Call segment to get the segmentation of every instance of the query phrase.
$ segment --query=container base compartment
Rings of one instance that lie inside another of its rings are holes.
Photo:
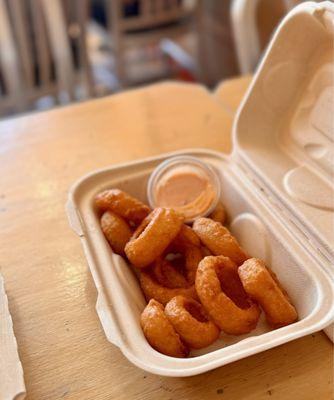
[[[321,329],[331,322],[334,301],[333,286],[326,274],[311,261],[294,240],[292,233],[285,228],[283,223],[278,221],[251,186],[250,182],[241,175],[240,171],[231,159],[213,151],[201,150],[190,150],[97,171],[83,178],[71,189],[68,205],[68,214],[71,225],[81,238],[87,259],[98,291],[97,310],[108,340],[117,345],[128,359],[138,366],[152,373],[171,376],[184,376],[195,375],[270,348]],[[191,352],[190,357],[185,359],[177,359],[160,354],[149,345],[143,334],[139,323],[140,315],[145,306],[146,302],[133,269],[123,258],[113,253],[100,228],[98,215],[93,205],[94,195],[107,188],[119,188],[146,202],[146,185],[150,174],[157,165],[168,157],[182,154],[195,156],[211,165],[219,174],[222,185],[222,200],[228,216],[227,226],[237,238],[241,245],[251,256],[263,259],[276,274],[289,295],[298,312],[299,320],[295,323],[273,331],[266,323],[263,311],[255,330],[246,335],[236,336],[221,334],[219,339],[209,347]]]

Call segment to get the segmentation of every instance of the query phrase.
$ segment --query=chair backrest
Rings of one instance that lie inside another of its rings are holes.
[[[138,30],[157,27],[157,26],[170,23],[176,21],[185,16],[186,16],[187,12],[182,1],[178,0],[138,0],[138,14],[129,16],[127,18],[123,18],[122,26],[123,30],[128,31]],[[119,7],[125,7],[127,2],[120,0],[116,0],[116,3],[119,3]]]
[[[127,86],[128,82],[124,59],[124,51],[128,43],[133,43],[133,37],[132,32],[141,31],[142,35],[135,35],[141,39],[140,46],[147,44],[157,43],[163,38],[159,37],[166,25],[179,22],[188,17],[196,13],[197,7],[199,0],[104,0],[106,10],[108,31],[111,35],[111,42],[115,56],[115,68],[116,74],[120,87]],[[170,25],[170,31],[178,32],[177,25]]]
[[[63,0],[0,0],[0,74],[2,82],[0,93],[0,112],[17,111],[22,111],[33,107],[35,100],[42,96],[49,95],[53,96],[55,101],[63,103],[74,100],[76,96],[75,89],[78,78],[77,70],[84,71],[83,82],[86,88],[87,97],[92,95],[92,83],[90,75],[90,66],[87,55],[85,41],[85,23],[87,18],[88,0],[70,0],[75,18],[69,19],[65,12]],[[71,37],[69,35],[69,24],[76,24],[78,56],[77,66],[73,57]]]
[[[274,0],[268,1],[262,0],[233,0],[231,8],[231,19],[233,32],[240,71],[243,74],[247,74],[253,72],[259,60],[261,53],[261,38],[259,34],[258,17],[260,14],[258,8],[265,5],[272,9],[276,7],[277,21],[278,23],[279,18],[296,5],[302,1],[298,0]],[[274,19],[272,15],[270,15],[270,22]],[[273,29],[275,25],[270,28]]]

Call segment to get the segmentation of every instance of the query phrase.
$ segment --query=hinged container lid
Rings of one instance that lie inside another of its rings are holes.
[[[290,217],[291,226],[306,236],[306,245],[313,245],[315,256],[323,259],[327,265],[333,264],[334,256],[333,212],[334,208],[333,175],[334,143],[334,4],[328,1],[320,3],[308,2],[300,5],[291,11],[284,19],[277,30],[255,75],[252,83],[238,111],[233,130],[234,148],[233,157],[270,195]]]

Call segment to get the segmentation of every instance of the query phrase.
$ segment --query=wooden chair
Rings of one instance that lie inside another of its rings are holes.
[[[93,95],[93,88],[85,42],[85,26],[88,9],[88,0],[70,0],[72,14],[65,14],[66,3],[61,0],[0,0],[0,113],[5,114],[13,112],[18,112],[34,108],[36,100],[46,96],[51,96],[55,104],[63,104],[79,98],[85,98]],[[72,52],[73,43],[75,43],[78,55],[76,64]],[[80,93],[77,88],[81,88]]]
[[[124,0],[105,0],[108,27],[111,37],[112,48],[115,56],[115,66],[117,76],[121,86],[126,86],[130,83],[126,72],[125,51],[131,46],[136,47],[159,43],[163,38],[174,39],[188,32],[190,28],[190,17],[196,13],[197,1],[177,0],[138,0],[138,14],[133,16],[125,16],[124,11]]]

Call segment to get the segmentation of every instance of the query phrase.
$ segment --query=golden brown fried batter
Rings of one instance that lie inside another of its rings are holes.
[[[195,246],[200,247],[201,243],[199,238],[192,228],[189,226],[184,224],[184,226],[183,224],[179,233],[175,239],[176,242],[181,244],[182,245],[191,245]]]
[[[179,254],[182,256],[184,264],[184,269],[189,283],[193,284],[195,280],[195,277],[198,265],[200,261],[203,257],[203,253],[201,247],[201,243],[199,238],[195,232],[188,225],[183,225],[179,233],[168,248],[167,252]]]
[[[140,277],[140,284],[143,291],[148,302],[152,298],[165,305],[174,297],[178,295],[183,295],[184,297],[188,297],[198,299],[194,285],[187,287],[173,288],[169,288],[158,283],[154,278],[151,273],[145,272],[141,272]]]
[[[193,299],[188,298],[181,296],[176,296],[168,302],[165,308],[165,314],[173,326],[176,331],[181,337],[184,342],[191,348],[198,349],[209,346],[211,344],[219,337],[220,331],[218,327],[213,322],[209,320],[202,305]]]
[[[139,268],[144,268],[148,266],[164,253],[166,249],[180,231],[183,221],[183,217],[172,209],[162,208],[157,208],[147,216],[136,230],[130,240],[125,247],[125,252],[130,262],[135,266]]]
[[[225,222],[226,218],[226,214],[225,209],[222,203],[220,202],[219,202],[214,210],[209,216],[209,218],[213,220],[222,224],[222,226]]]
[[[105,211],[109,210],[113,212],[127,220],[128,222],[132,222],[136,225],[140,224],[145,217],[150,213],[149,207],[137,199],[124,192],[119,189],[109,189],[111,190],[106,190],[96,195],[95,200],[95,204],[99,211]]]
[[[295,307],[291,303],[290,299],[278,280],[275,274],[266,267],[264,261],[256,258],[251,258],[240,266],[238,272],[245,290],[249,296],[260,304],[264,311],[268,322],[272,327],[277,328],[290,324],[296,321],[298,317]]]
[[[168,288],[185,288],[190,286],[190,285],[186,278],[183,274],[183,269],[177,268],[179,267],[173,264],[173,263],[162,257],[158,257],[158,259],[154,263],[151,268],[153,277],[159,284]]]
[[[146,338],[152,347],[158,351],[168,356],[182,358],[188,356],[189,350],[183,342],[164,313],[164,308],[158,301],[151,299],[141,315],[140,321],[143,332]]]
[[[228,229],[223,226],[218,222],[212,220],[208,218],[200,218],[195,221],[193,225],[193,229],[197,234],[204,245],[215,255],[223,255],[228,257],[238,265],[242,264],[245,260],[249,258],[240,246],[234,236],[232,236]]]
[[[245,293],[243,297],[241,296],[243,291],[241,283],[238,277],[237,266],[228,257],[220,256],[210,256],[203,259],[200,263],[198,267],[195,284],[198,296],[206,311],[215,323],[226,333],[236,335],[244,334],[249,332],[256,327],[260,312],[258,306],[248,299]],[[234,275],[233,283],[229,282],[232,275]],[[223,273],[224,268],[228,270],[228,273]]]
[[[114,252],[120,255],[124,255],[124,249],[126,244],[130,239],[132,235],[132,231],[126,221],[117,215],[110,211],[106,211],[102,216],[100,222],[102,230],[105,236]]]

